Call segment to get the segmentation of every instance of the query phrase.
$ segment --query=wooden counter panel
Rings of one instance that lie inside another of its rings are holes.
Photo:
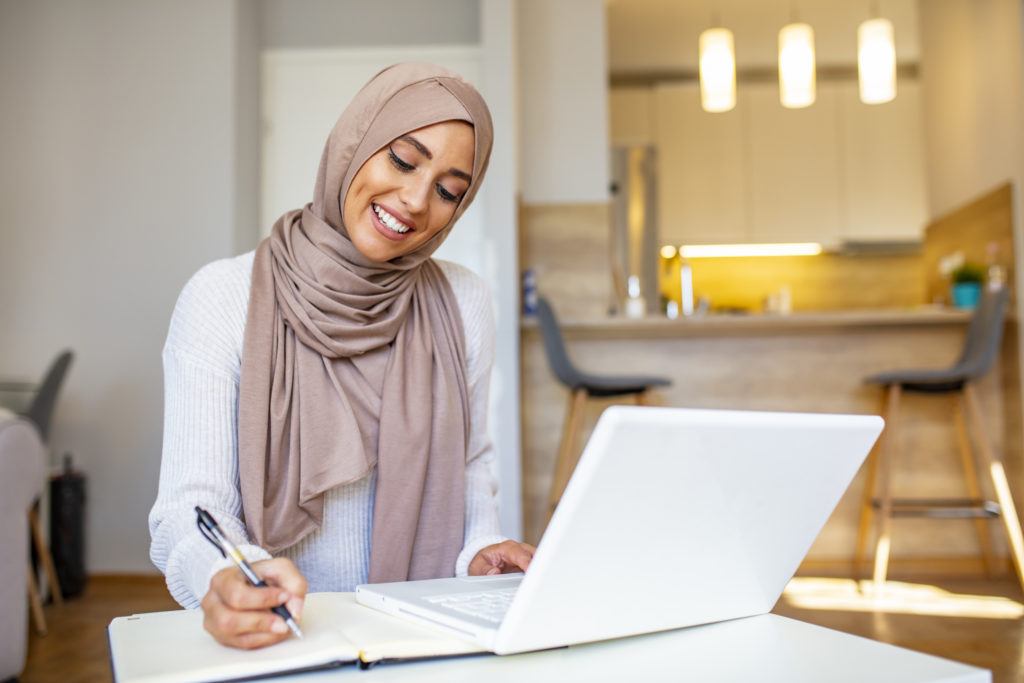
[[[641,319],[613,318],[566,320],[561,321],[563,332],[567,339],[623,339],[716,336],[761,336],[777,334],[788,335],[806,331],[817,332],[846,332],[852,328],[912,328],[942,326],[955,326],[960,330],[969,320],[971,312],[945,308],[924,307],[919,309],[881,309],[809,313],[795,313],[787,315],[709,315],[673,320],[660,317],[650,317]],[[522,321],[522,329],[526,332],[536,332],[538,328],[535,320],[528,318]]]

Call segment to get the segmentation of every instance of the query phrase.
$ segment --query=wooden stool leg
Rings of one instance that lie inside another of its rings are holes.
[[[41,599],[36,583],[34,572],[30,562],[27,570],[27,586],[31,613],[37,634],[41,636],[47,635],[47,627]]]
[[[879,453],[885,437],[877,439],[868,456],[864,486],[862,492],[857,536],[853,564],[853,576],[859,580],[864,563],[868,538],[869,538],[874,515],[873,502],[877,480]],[[886,416],[888,408],[888,390],[882,390],[879,413]]]
[[[54,604],[63,605],[63,598],[58,579],[53,562],[52,555],[43,535],[40,520],[33,505],[28,512],[30,528],[33,541],[39,559],[43,566]]]
[[[548,501],[549,507],[548,515],[549,519],[558,503],[571,476],[578,456],[574,453],[576,436],[582,421],[587,395],[585,389],[577,389],[570,394],[565,422]]]
[[[868,457],[866,475],[861,500],[860,513],[853,565],[854,577],[859,578],[863,566],[868,539],[873,519],[873,500],[877,478],[880,445],[877,441]]]
[[[970,497],[976,500],[981,500],[983,496],[979,484],[976,463],[972,450],[969,435],[966,428],[964,413],[964,395],[962,391],[957,394],[954,410],[955,425],[959,452],[967,489]],[[974,523],[984,563],[986,576],[991,578],[996,567],[987,520],[983,518],[975,518]]]
[[[888,389],[886,424],[883,444],[879,452],[879,492],[881,503],[879,514],[879,531],[876,544],[873,580],[876,592],[882,589],[886,581],[891,543],[892,504],[891,485],[892,462],[896,449],[897,428],[901,386],[893,383]]]
[[[990,473],[1001,512],[1004,528],[1008,538],[1013,561],[1021,587],[1024,589],[1024,536],[1011,494],[1002,462],[996,458],[986,432],[979,402],[971,384],[965,384],[963,391],[967,404],[969,420],[979,447],[983,466],[987,468]]]

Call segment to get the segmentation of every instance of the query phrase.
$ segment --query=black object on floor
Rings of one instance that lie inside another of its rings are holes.
[[[50,544],[55,568],[62,593],[65,598],[77,596],[85,589],[87,578],[85,563],[85,526],[86,480],[84,475],[71,467],[71,454],[65,454],[63,472],[50,480]]]

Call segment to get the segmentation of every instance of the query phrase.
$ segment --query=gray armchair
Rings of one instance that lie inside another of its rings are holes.
[[[27,509],[41,493],[44,485],[44,447],[35,426],[27,420],[0,412],[0,546],[3,550],[0,554],[0,681],[20,675],[25,662],[28,622],[27,616],[28,596],[28,538]]]

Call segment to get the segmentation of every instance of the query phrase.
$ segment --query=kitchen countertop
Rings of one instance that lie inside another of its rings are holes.
[[[783,335],[806,331],[836,331],[854,328],[919,327],[967,324],[971,315],[971,311],[935,306],[924,306],[910,309],[880,309],[804,312],[785,314],[712,314],[675,319],[653,316],[637,319],[629,319],[624,317],[583,319],[563,319],[561,323],[564,335],[571,338],[662,338],[667,337]],[[524,333],[535,334],[538,328],[536,319],[524,318],[520,324]]]
[[[745,315],[720,314],[673,320],[658,317],[636,320],[609,318],[574,319],[563,313],[565,335],[573,363],[586,372],[666,377],[672,384],[654,391],[651,404],[694,408],[854,414],[877,414],[883,392],[863,379],[891,368],[946,368],[959,357],[971,312],[931,306]],[[565,417],[567,390],[552,374],[535,319],[522,322],[520,375],[525,538],[539,539],[548,517],[548,492]],[[919,475],[926,455],[929,486],[954,491],[963,486],[956,441],[947,429],[951,416],[949,400],[921,400],[914,405],[913,455],[897,464],[894,477],[906,482]],[[995,450],[1004,453],[1011,471],[1022,472],[1016,320],[1007,323],[997,369],[977,386]],[[839,572],[849,565],[853,537],[858,533],[858,496],[850,495],[839,507],[808,556]],[[945,525],[934,525],[900,537],[902,557],[923,556],[939,547],[946,557],[972,556],[977,549],[970,525],[954,531]],[[583,432],[613,399],[588,401]]]

